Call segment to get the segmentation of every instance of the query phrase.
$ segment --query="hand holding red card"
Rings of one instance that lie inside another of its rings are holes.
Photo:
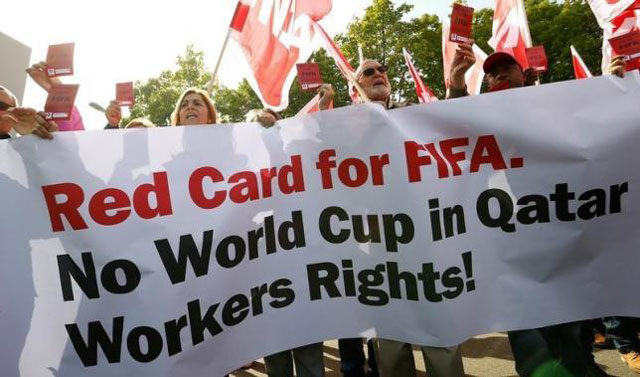
[[[454,2],[451,17],[450,28],[449,41],[457,43],[468,43],[471,39],[474,8],[468,7]]]
[[[302,90],[313,90],[319,88],[323,83],[318,64],[316,63],[305,63],[303,64],[298,64],[296,65],[298,73],[298,79]]]
[[[68,120],[71,116],[72,111],[79,87],[79,85],[53,85],[49,93],[45,106],[45,118],[49,120]]]
[[[74,43],[65,43],[67,44],[50,45],[48,49],[46,62],[47,74],[50,77],[64,76],[73,74],[73,65]]]
[[[127,82],[123,83],[116,83],[116,100],[120,106],[133,106],[135,102],[133,88],[133,82]]]
[[[544,47],[545,46],[540,45],[538,46],[534,46],[525,50],[529,67],[534,69],[537,72],[546,72],[548,69],[548,61]]]
[[[629,71],[640,68],[640,31],[635,31],[620,36],[609,39],[609,41],[615,54],[624,57],[623,59],[625,63],[625,70]]]

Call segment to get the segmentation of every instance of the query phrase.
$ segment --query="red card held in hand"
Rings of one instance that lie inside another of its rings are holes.
[[[45,118],[51,120],[68,120],[71,116],[73,107],[79,87],[79,85],[53,85],[48,95],[44,110],[45,112]]]
[[[538,72],[546,72],[548,69],[548,61],[544,47],[545,46],[540,45],[538,46],[534,46],[525,50],[529,67],[533,69]]]
[[[472,33],[473,19],[474,8],[468,7],[454,2],[451,17],[449,41],[457,43],[466,43],[470,41]]]
[[[50,77],[73,75],[73,65],[74,43],[64,43],[66,44],[50,45],[47,54],[46,65],[47,75]]]
[[[322,85],[323,81],[320,72],[318,63],[304,63],[302,64],[297,64],[298,80],[303,91],[316,89]]]
[[[123,83],[116,83],[116,100],[120,106],[133,106],[135,102],[134,97],[133,86],[133,82],[127,82]]]
[[[609,39],[609,43],[610,43],[616,56],[624,56],[625,70],[629,71],[640,68],[640,31],[634,31],[629,33]]]

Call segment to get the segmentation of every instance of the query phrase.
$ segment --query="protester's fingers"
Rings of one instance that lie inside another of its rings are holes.
[[[44,112],[38,112],[36,115],[36,121],[41,125],[48,131],[50,132],[54,132],[58,131],[58,126],[55,122],[47,120]]]
[[[13,123],[17,123],[18,121],[18,119],[10,113],[8,112],[0,112],[0,120],[5,121],[7,121]]]
[[[34,134],[39,137],[45,139],[51,139],[54,137],[53,136],[48,128],[48,122],[44,121],[44,122],[37,121],[36,125],[32,132],[32,134]]]
[[[33,129],[32,134],[33,134],[43,139],[52,139],[53,137],[53,135],[46,130],[43,126],[39,125],[37,127]]]
[[[624,78],[625,70],[624,66],[618,66],[611,71],[612,74],[621,78]]]
[[[17,107],[18,108],[13,108],[11,112],[16,116],[19,117],[30,117],[36,115],[37,111],[31,108]]]

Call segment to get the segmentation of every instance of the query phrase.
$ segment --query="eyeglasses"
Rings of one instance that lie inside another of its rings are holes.
[[[368,77],[372,76],[375,72],[377,70],[380,74],[384,74],[387,73],[388,69],[388,66],[384,65],[382,65],[376,68],[368,68],[363,71],[363,75],[367,77]]]
[[[12,105],[2,102],[0,102],[0,111],[5,111],[14,106],[12,106]]]

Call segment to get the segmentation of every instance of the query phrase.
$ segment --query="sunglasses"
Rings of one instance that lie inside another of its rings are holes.
[[[384,74],[388,72],[388,66],[384,65],[382,65],[376,68],[368,68],[363,71],[363,75],[367,77],[368,77],[372,76],[375,72],[377,70],[380,74]]]
[[[0,102],[0,111],[5,111],[12,107],[12,105],[6,104],[8,103]]]

